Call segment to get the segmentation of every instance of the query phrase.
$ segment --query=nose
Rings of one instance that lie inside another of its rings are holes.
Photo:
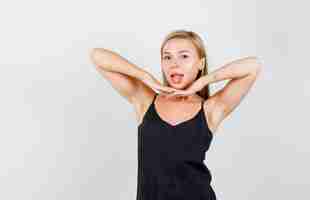
[[[171,65],[171,67],[179,67],[179,65],[177,59],[173,59]]]

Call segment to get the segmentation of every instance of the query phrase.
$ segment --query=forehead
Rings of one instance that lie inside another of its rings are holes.
[[[189,40],[185,39],[175,39],[177,38],[169,40],[168,41],[164,46],[163,49],[163,54],[167,54],[180,53],[186,52],[195,53],[195,46]]]

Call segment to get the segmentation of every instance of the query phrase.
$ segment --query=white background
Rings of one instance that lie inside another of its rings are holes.
[[[213,1],[136,1],[105,0],[95,1],[13,1],[0,2],[0,96],[0,199],[17,200],[119,199],[134,200],[136,193],[137,167],[137,124],[132,107],[103,79],[89,60],[90,49],[96,47],[108,48],[115,51],[161,79],[160,66],[160,45],[165,35],[174,29],[186,29],[198,33],[205,41],[209,62],[209,71],[213,71],[229,61],[248,55],[259,57],[263,63],[263,70],[254,86],[240,105],[221,125],[207,154],[207,164],[213,176],[212,184],[219,200],[237,199],[242,200],[280,199],[285,200],[309,198],[310,179],[309,174],[310,162],[309,129],[310,75],[309,64],[309,30],[306,20],[309,16],[307,1],[225,0]],[[212,94],[224,85],[225,81],[211,84]]]

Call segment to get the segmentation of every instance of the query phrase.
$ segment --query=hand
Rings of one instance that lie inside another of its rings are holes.
[[[185,96],[195,94],[197,92],[198,92],[203,89],[203,88],[205,84],[202,83],[202,79],[200,77],[199,79],[193,82],[190,86],[183,90],[175,90],[175,91],[171,93],[166,95],[169,99],[169,97],[178,96]]]
[[[144,79],[142,80],[143,82],[144,83],[157,93],[168,94],[172,93],[173,92],[177,90],[174,88],[162,85],[158,80],[151,75],[152,74],[147,73]]]
[[[195,81],[188,87],[184,90],[177,90],[177,89],[172,93],[166,95],[169,99],[169,97],[178,96],[185,96],[194,94],[199,91],[203,89],[206,84],[204,82],[206,81],[204,81],[201,76],[199,79]],[[202,70],[206,61],[206,58],[204,57],[200,59],[197,64],[199,69]]]

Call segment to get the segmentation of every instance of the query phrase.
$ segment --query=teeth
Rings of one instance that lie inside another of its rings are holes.
[[[182,79],[183,75],[179,74],[172,74],[172,76],[171,77],[173,82],[176,83],[180,83]]]
[[[173,77],[176,75],[183,76],[183,74],[172,74],[172,78]]]

